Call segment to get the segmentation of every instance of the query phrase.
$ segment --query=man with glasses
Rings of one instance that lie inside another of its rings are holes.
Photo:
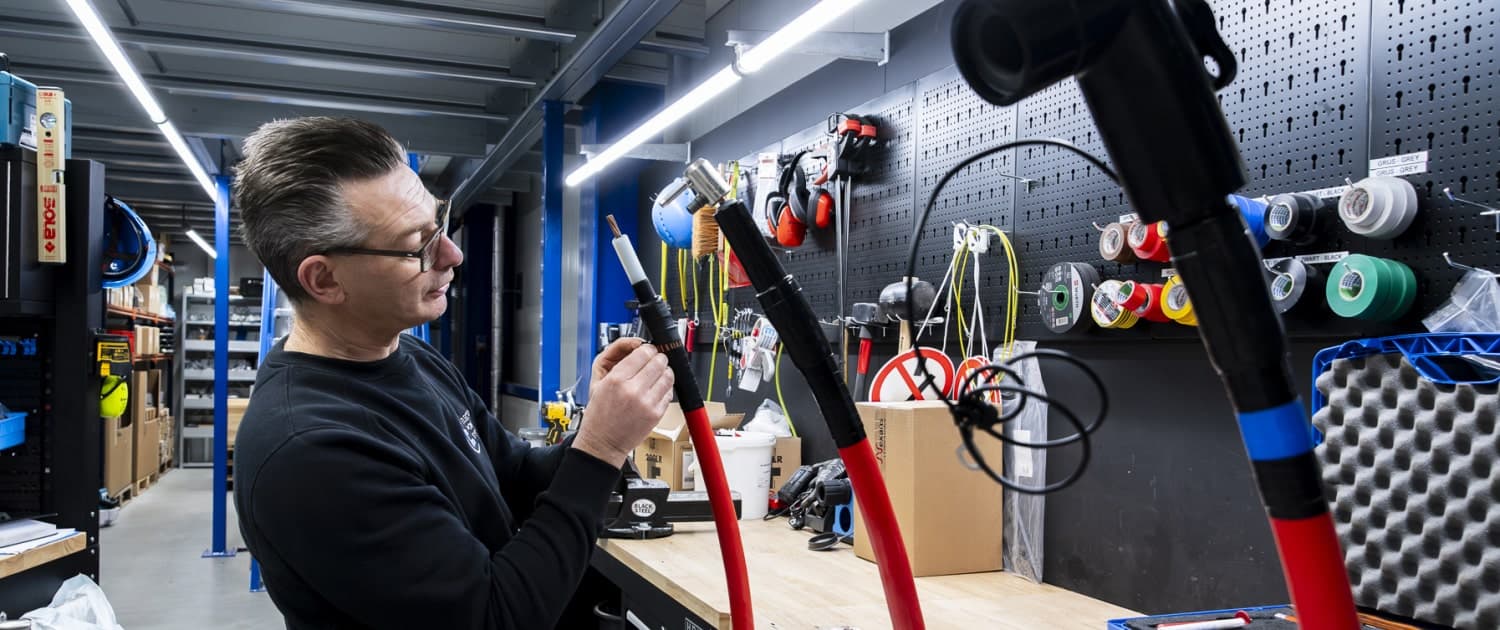
[[[665,356],[633,339],[606,347],[594,364],[589,406],[576,437],[556,446],[534,449],[505,430],[449,362],[403,330],[438,318],[447,307],[447,289],[464,255],[447,235],[449,208],[426,191],[397,140],[375,125],[355,120],[316,117],[268,123],[247,138],[233,193],[246,243],[285,292],[296,312],[292,331],[263,361],[236,443],[235,505],[246,544],[262,565],[268,591],[290,628],[542,628],[556,626],[584,576],[607,499],[629,451],[644,439],[668,406],[673,381]]]

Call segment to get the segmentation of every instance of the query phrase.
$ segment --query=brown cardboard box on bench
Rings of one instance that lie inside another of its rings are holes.
[[[915,577],[994,571],[1002,570],[1002,488],[981,472],[970,470],[958,459],[957,450],[962,443],[945,403],[938,401],[884,403],[859,403],[858,409],[883,474]],[[875,556],[859,510],[855,509],[855,555],[874,562]],[[998,471],[1001,467],[1003,444],[997,440],[976,440],[987,463]]]

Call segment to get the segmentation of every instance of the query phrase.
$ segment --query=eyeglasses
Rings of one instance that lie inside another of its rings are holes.
[[[438,201],[436,220],[439,227],[431,234],[417,250],[411,251],[406,251],[352,247],[336,247],[320,253],[324,255],[337,254],[384,256],[417,259],[420,265],[420,272],[424,273],[433,266],[441,236],[447,233],[449,222],[449,204],[447,200]]]

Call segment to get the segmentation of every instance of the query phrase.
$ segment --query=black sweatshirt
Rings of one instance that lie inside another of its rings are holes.
[[[377,362],[351,362],[286,351],[279,344],[264,360],[236,441],[235,503],[245,543],[261,564],[269,593],[290,628],[548,628],[556,624],[585,573],[608,498],[620,469],[566,445],[535,449],[505,430],[447,360],[421,341],[403,333],[397,352]]]

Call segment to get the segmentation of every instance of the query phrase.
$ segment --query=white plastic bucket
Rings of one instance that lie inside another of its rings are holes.
[[[716,435],[716,442],[722,457],[726,476],[731,491],[739,493],[741,500],[740,520],[761,519],[767,513],[770,493],[771,462],[776,438],[768,434],[736,431],[731,435]],[[703,479],[699,460],[695,458],[693,464],[696,479]],[[707,490],[701,481],[697,483],[697,490]]]

